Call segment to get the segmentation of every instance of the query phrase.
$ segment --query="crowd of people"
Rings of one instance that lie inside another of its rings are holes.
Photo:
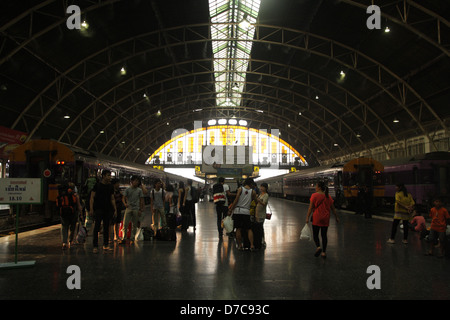
[[[150,211],[152,215],[152,221],[151,228],[154,236],[162,228],[177,228],[182,231],[187,230],[191,225],[196,231],[196,218],[195,205],[199,199],[201,191],[192,186],[192,180],[188,179],[186,185],[181,181],[175,185],[166,185],[160,180],[155,181],[154,186],[150,191],[142,184],[139,176],[131,176],[130,186],[121,191],[119,179],[112,179],[110,170],[103,170],[99,180],[90,178],[86,182],[88,189],[86,199],[81,199],[74,185],[70,183],[64,190],[71,200],[58,202],[61,216],[61,234],[63,251],[78,241],[77,237],[80,233],[80,228],[87,235],[87,228],[92,229],[93,253],[99,253],[99,234],[103,231],[103,244],[102,248],[105,253],[112,250],[111,241],[116,241],[120,244],[133,243],[142,221],[146,203],[145,199],[149,199]],[[232,215],[234,223],[234,230],[228,233],[228,237],[235,237],[240,250],[247,248],[251,250],[265,246],[263,225],[266,218],[266,208],[268,201],[267,184],[263,184],[258,188],[252,179],[246,179],[236,193],[231,193],[228,185],[224,183],[226,179],[222,177],[217,180],[217,185],[221,185],[224,201],[215,203],[215,209],[217,216],[217,228],[219,237],[222,241],[223,231],[222,221],[226,216]],[[75,230],[79,222],[79,231]]]
[[[158,180],[150,192],[142,185],[139,176],[133,176],[129,187],[121,192],[119,181],[115,179],[111,180],[111,171],[104,170],[100,181],[91,185],[89,195],[85,203],[87,216],[79,215],[83,208],[81,199],[75,191],[65,201],[70,210],[63,210],[65,200],[61,200],[61,233],[64,250],[74,242],[75,231],[77,222],[84,225],[84,220],[94,219],[93,238],[93,252],[98,253],[99,231],[103,227],[103,251],[111,251],[110,240],[123,244],[128,241],[132,243],[143,216],[146,195],[150,200],[150,208],[152,215],[152,228],[154,235],[159,229],[169,227],[187,230],[190,225],[196,230],[196,218],[195,207],[201,191],[192,186],[192,180],[188,179],[186,187],[181,180],[178,185],[165,186],[163,182]],[[238,250],[248,249],[252,251],[265,247],[264,232],[264,223],[267,217],[267,208],[269,199],[267,183],[263,183],[258,187],[252,178],[247,178],[234,194],[221,176],[212,188],[217,222],[218,240],[222,240],[224,232],[223,222],[227,216],[232,216],[233,230],[226,233],[230,237],[235,237]],[[438,257],[444,256],[447,224],[450,224],[450,216],[441,199],[437,198],[433,201],[434,206],[430,211],[431,224],[429,230],[426,226],[425,218],[416,212],[414,200],[403,184],[398,184],[395,196],[395,205],[390,237],[387,242],[395,245],[395,238],[400,221],[403,226],[403,243],[408,244],[409,229],[421,233],[421,239],[426,238],[429,244],[429,248],[425,255],[432,255],[435,247],[440,248]],[[334,206],[334,201],[328,193],[328,187],[320,180],[316,185],[316,191],[311,197],[305,223],[312,222],[312,236],[316,245],[315,256],[325,258],[328,241],[327,235],[331,213],[335,214],[336,222],[340,222]],[[131,222],[131,231],[127,232],[126,228]],[[76,189],[72,183],[68,190]],[[174,223],[174,216],[181,218]]]
[[[434,254],[434,248],[440,248],[437,257],[442,258],[444,255],[447,240],[446,231],[447,225],[450,224],[450,215],[444,206],[441,198],[436,197],[433,202],[434,207],[430,211],[429,215],[431,219],[431,223],[428,229],[426,225],[425,218],[419,213],[417,213],[412,195],[408,192],[404,184],[400,183],[396,185],[394,215],[392,224],[390,237],[387,241],[388,244],[395,244],[395,237],[400,223],[402,220],[403,228],[403,244],[408,244],[409,229],[420,233],[420,239],[426,239],[428,243],[428,249],[425,255],[430,256]],[[321,256],[325,259],[328,240],[327,235],[331,213],[335,214],[336,222],[339,223],[339,219],[334,206],[334,200],[328,195],[328,187],[320,180],[316,185],[316,192],[311,196],[305,224],[310,223],[310,217],[312,214],[312,222],[313,238],[316,245],[316,250],[314,254],[316,257]],[[322,242],[319,239],[319,231],[321,236]]]

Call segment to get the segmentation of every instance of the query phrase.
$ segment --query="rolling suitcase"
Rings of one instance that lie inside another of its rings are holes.
[[[172,213],[168,213],[167,215],[166,213],[166,219],[167,225],[169,229],[176,229],[177,227],[177,219],[176,214]]]

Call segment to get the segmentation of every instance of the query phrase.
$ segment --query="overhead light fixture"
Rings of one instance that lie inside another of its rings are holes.
[[[243,126],[247,126],[247,121],[245,120],[239,120],[239,125]]]
[[[213,119],[212,119],[208,121],[208,125],[211,126],[212,126],[216,125],[217,121]]]
[[[229,119],[228,122],[230,125],[236,125],[237,124],[237,120],[235,119]]]
[[[218,122],[219,125],[225,125],[227,122],[227,120],[225,119],[219,119]]]
[[[159,109],[156,114],[158,116],[162,115],[161,114],[161,111]]]
[[[81,24],[81,27],[84,29],[88,29],[89,27],[89,25],[86,21],[85,19]]]
[[[250,28],[251,24],[247,19],[247,17],[249,16],[245,15],[242,21],[239,23],[239,27],[245,30],[246,31]]]
[[[256,112],[260,113],[264,113],[264,111],[262,110],[256,110]]]
[[[400,122],[399,119],[395,118],[394,118],[393,122],[395,123],[399,123]]]
[[[70,119],[70,116],[69,115],[65,115],[64,118],[65,119]]]
[[[319,98],[318,94],[317,96],[316,94],[315,99],[318,100]]]
[[[389,33],[390,31],[389,27],[387,25],[384,31],[385,33]]]
[[[122,67],[120,71],[121,75],[125,75],[126,73],[126,71],[124,67]]]
[[[100,134],[104,134],[105,132],[106,131],[102,130],[101,129]]]

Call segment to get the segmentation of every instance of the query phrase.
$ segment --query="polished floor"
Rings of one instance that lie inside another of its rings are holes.
[[[408,246],[401,243],[401,230],[397,234],[397,244],[386,244],[391,228],[391,221],[384,219],[369,219],[344,212],[340,213],[341,223],[337,225],[333,219],[328,232],[329,240],[326,259],[314,257],[315,244],[298,238],[306,216],[307,205],[280,199],[271,199],[269,204],[274,217],[264,225],[267,249],[254,252],[236,250],[234,239],[224,236],[223,241],[219,241],[215,224],[215,214],[213,204],[209,202],[202,202],[197,205],[197,231],[177,232],[177,242],[146,241],[124,246],[115,245],[113,252],[92,254],[92,237],[88,237],[87,243],[63,252],[60,246],[59,228],[51,227],[19,235],[18,261],[36,261],[34,266],[24,268],[0,269],[0,299],[124,299],[231,300],[363,299],[450,299],[450,260],[424,256],[426,245],[415,233],[410,234]],[[14,237],[0,238],[0,263],[14,262]],[[72,264],[79,267],[81,289],[69,290],[67,283],[72,273],[67,270]],[[379,273],[368,272],[368,268],[374,265],[379,267]],[[368,283],[379,283],[379,288],[369,289]],[[149,214],[143,224],[149,224]]]

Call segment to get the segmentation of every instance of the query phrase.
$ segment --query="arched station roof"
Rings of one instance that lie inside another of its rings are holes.
[[[430,136],[437,130],[448,131],[450,114],[450,2],[445,0],[416,1],[412,0],[261,0],[258,16],[252,24],[255,29],[244,82],[240,82],[242,94],[238,104],[217,105],[214,66],[212,22],[208,0],[137,0],[61,1],[57,0],[31,1],[2,1],[0,5],[0,125],[28,133],[28,139],[48,138],[123,159],[142,163],[170,137],[174,128],[194,129],[194,121],[234,117],[246,120],[250,128],[279,129],[284,140],[304,155],[309,164],[401,140],[416,135]],[[67,6],[77,4],[81,10],[81,20],[88,22],[88,28],[69,30]],[[366,10],[372,4],[379,6],[381,29],[368,29],[366,22],[372,16]],[[239,0],[220,2],[232,8],[239,6]]]

